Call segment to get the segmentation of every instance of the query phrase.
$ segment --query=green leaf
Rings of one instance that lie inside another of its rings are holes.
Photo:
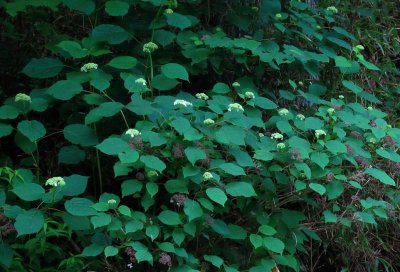
[[[146,261],[152,264],[153,262],[153,257],[150,252],[146,249],[147,250],[137,250],[135,254],[135,257],[138,263],[145,261]]]
[[[207,196],[213,201],[223,206],[224,206],[225,202],[227,201],[227,197],[225,193],[220,189],[215,187],[216,188],[208,188],[206,191]]]
[[[132,149],[128,149],[123,152],[119,154],[118,155],[120,162],[126,164],[131,164],[136,162],[139,158],[139,154],[136,150]]]
[[[356,94],[360,93],[364,90],[352,81],[343,80],[342,82],[343,86],[344,86],[348,89],[352,91]]]
[[[166,190],[170,193],[183,193],[188,194],[188,184],[189,182],[185,179],[178,179],[174,180],[168,180],[164,185]]]
[[[4,242],[0,244],[0,264],[3,265],[8,268],[11,264],[13,259],[13,255],[14,255],[12,248],[6,243],[5,244]]]
[[[203,211],[201,207],[198,202],[190,199],[187,199],[184,203],[184,211],[187,216],[188,216],[189,220],[189,222],[193,220],[194,219],[201,217],[203,215]]]
[[[327,191],[328,199],[331,200],[336,198],[340,196],[344,191],[344,187],[342,183],[343,182],[337,181],[336,180],[331,182],[326,186]]]
[[[155,194],[156,195],[159,189],[157,184],[152,182],[147,182],[146,185],[146,189],[150,196],[152,198],[153,198]]]
[[[166,211],[162,211],[158,216],[158,218],[163,224],[172,226],[181,224],[182,222],[180,218],[178,213],[168,210],[164,210]]]
[[[166,167],[165,163],[159,159],[159,158],[152,155],[145,155],[140,157],[140,161],[144,163],[146,167],[157,170],[157,171],[161,173]]]
[[[105,10],[109,16],[123,16],[127,14],[129,10],[129,4],[125,2],[121,1],[107,1],[105,5]]]
[[[119,56],[114,58],[106,65],[119,69],[130,69],[136,66],[137,62],[137,59],[133,57],[129,56]]]
[[[272,227],[268,225],[263,225],[259,227],[259,232],[260,232],[265,235],[270,236],[271,236],[277,233],[277,231]]]
[[[248,197],[257,196],[257,195],[253,187],[250,183],[244,182],[231,182],[227,184],[226,188],[226,192],[230,195],[234,197],[240,197],[238,196],[244,197]]]
[[[103,41],[113,45],[122,43],[128,39],[129,37],[129,33],[125,31],[126,30],[121,27],[116,25],[110,24],[102,24],[97,26],[93,29],[92,34],[93,38],[99,41]]]
[[[55,98],[66,101],[66,100],[70,100],[72,98],[76,95],[83,91],[83,90],[82,86],[78,83],[74,81],[70,80],[60,80],[47,89],[47,93],[54,97]]]
[[[377,224],[374,218],[374,216],[366,212],[355,212],[353,217],[360,221],[365,223],[372,224],[376,225]]]
[[[16,230],[18,234],[17,236],[32,234],[39,232],[42,228],[44,224],[44,217],[41,211],[40,211],[36,209],[30,209],[32,210],[22,212],[16,217],[16,221],[14,225]]]
[[[146,235],[153,241],[158,237],[160,232],[159,227],[155,225],[151,225],[146,228]]]
[[[58,163],[61,164],[77,164],[85,159],[85,152],[78,147],[74,145],[68,145],[70,146],[65,146],[60,149],[58,156]]]
[[[92,217],[91,218],[90,220],[93,225],[94,229],[108,225],[111,223],[111,219],[112,219],[110,215],[105,213],[98,213],[98,214]]]
[[[64,65],[60,60],[53,58],[44,58],[38,59],[34,58],[23,68],[22,73],[32,78],[36,78],[41,79],[49,78],[57,76],[61,71],[63,69]]]
[[[130,221],[126,224],[125,231],[127,233],[133,233],[143,229],[144,225],[141,221],[135,219],[135,220]]]
[[[329,161],[329,157],[325,153],[313,152],[311,155],[311,161],[312,161],[318,165],[323,169],[328,165]]]
[[[325,145],[330,152],[334,154],[341,153],[347,153],[347,149],[345,145],[339,141],[337,140],[326,141]]]
[[[180,29],[181,30],[185,29],[191,26],[192,24],[192,22],[185,16],[176,12],[174,12],[174,13],[166,15],[168,25],[176,27]]]
[[[21,199],[25,201],[34,201],[40,199],[44,196],[45,192],[45,191],[42,186],[41,187],[39,184],[26,182],[24,183],[19,184],[11,190],[14,193]]]
[[[311,189],[321,195],[325,194],[326,190],[326,188],[322,185],[318,183],[310,183],[309,186]]]
[[[161,71],[164,76],[170,79],[179,79],[189,81],[189,76],[187,71],[185,67],[179,64],[175,63],[169,63],[162,66],[161,67]]]
[[[380,71],[380,68],[378,67],[374,64],[363,59],[359,60],[359,62],[367,68],[367,69],[376,71]]]
[[[282,254],[285,247],[285,245],[280,239],[272,237],[265,237],[263,243],[264,245],[267,249],[279,254]]]
[[[220,129],[216,131],[215,136],[216,140],[221,143],[228,145],[245,145],[244,138],[245,140],[246,134],[242,128],[235,126],[229,125],[225,125],[220,128]]]
[[[152,79],[151,84],[155,89],[162,91],[170,90],[177,86],[180,83],[177,80],[168,78],[162,74],[158,75],[157,75]]]
[[[57,188],[57,192],[65,196],[77,196],[85,192],[87,185],[89,177],[87,176],[83,176],[74,174],[70,176],[64,177],[65,185]]]
[[[123,215],[130,217],[132,216],[132,214],[130,208],[124,205],[122,205],[118,207],[118,212],[122,214]]]
[[[250,234],[250,241],[254,247],[254,249],[256,249],[262,246],[263,244],[263,239],[260,235],[256,234]]]
[[[43,125],[43,124],[35,120],[29,121],[25,120],[18,123],[17,129],[32,142],[34,142],[46,135],[46,130]]]
[[[337,56],[336,58],[335,56],[335,63],[336,67],[347,68],[353,67],[352,66],[352,64],[350,60],[346,59],[346,58],[341,56]]]
[[[85,147],[88,146],[92,146],[98,143],[98,141],[95,132],[89,127],[82,124],[73,124],[65,127],[64,126],[64,131],[63,131],[65,139],[74,144],[78,144]]]
[[[324,126],[324,122],[321,119],[313,117],[309,117],[305,119],[305,127],[306,129],[310,129],[315,130],[320,129]]]
[[[20,113],[18,109],[15,107],[8,105],[4,105],[0,107],[0,119],[13,119],[17,118]]]
[[[200,160],[205,159],[206,157],[206,153],[201,149],[197,147],[189,147],[185,149],[184,152],[186,155],[191,164],[194,166],[197,161]]]
[[[120,138],[113,137],[109,137],[101,142],[100,144],[96,145],[96,148],[100,150],[103,153],[109,155],[117,155],[129,149],[128,143],[123,140]]]
[[[257,96],[257,97],[252,100],[254,100],[254,104],[259,107],[266,110],[276,109],[278,107],[275,103],[268,99],[260,96]]]
[[[62,0],[64,4],[65,5],[69,8],[73,10],[76,10],[84,13],[88,15],[92,13],[94,11],[95,7],[95,3],[91,0]]]
[[[66,211],[70,213],[71,215],[80,216],[88,216],[95,215],[97,214],[96,210],[91,207],[94,203],[90,200],[85,198],[73,198],[71,199],[66,201],[64,204]]]
[[[220,168],[227,173],[234,176],[246,175],[242,167],[240,167],[233,163],[224,163],[219,166],[219,168]]]
[[[106,257],[116,256],[118,253],[118,248],[117,248],[113,246],[108,246],[104,249],[104,253]]]
[[[382,183],[386,185],[396,186],[396,182],[388,175],[383,171],[379,169],[373,168],[367,168],[366,170],[365,168],[365,173],[377,179]]]
[[[132,179],[131,179],[123,182],[121,186],[122,192],[122,197],[123,197],[135,194],[136,192],[140,192],[142,189],[143,185],[140,181]]]
[[[224,262],[223,259],[218,256],[214,255],[204,255],[204,260],[205,260],[209,262],[213,265],[218,268],[220,268]]]
[[[337,216],[335,214],[328,210],[327,210],[323,212],[324,216],[324,219],[326,223],[336,223],[337,221]]]
[[[103,251],[105,247],[106,246],[102,244],[98,244],[94,243],[84,248],[83,252],[81,254],[82,256],[89,257],[94,257],[100,255]]]
[[[89,54],[89,50],[87,49],[82,48],[80,44],[78,42],[72,41],[63,41],[57,44],[57,46],[68,53],[71,57],[76,58],[81,58],[85,57]]]

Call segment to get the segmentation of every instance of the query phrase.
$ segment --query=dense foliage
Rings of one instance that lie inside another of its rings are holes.
[[[399,219],[400,131],[397,127],[398,64],[395,59],[400,50],[400,41],[396,28],[396,3],[388,1],[320,1],[315,7],[301,1],[180,0],[28,0],[0,1],[1,39],[5,41],[0,47],[2,104],[0,108],[0,234],[0,266],[7,271],[285,271],[400,271],[398,223]],[[379,37],[382,26],[391,28]]]

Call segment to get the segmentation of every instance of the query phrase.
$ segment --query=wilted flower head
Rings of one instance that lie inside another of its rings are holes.
[[[234,87],[240,87],[241,86],[239,82],[235,82],[231,85]]]
[[[170,202],[173,203],[174,203],[179,207],[184,205],[184,202],[189,198],[185,195],[181,194],[175,194],[171,197]]]
[[[48,179],[45,184],[47,186],[51,186],[55,187],[60,186],[64,186],[65,184],[65,182],[63,178],[61,177],[55,177]]]
[[[279,133],[275,133],[271,134],[271,139],[280,140],[284,139],[283,138],[283,135]]]
[[[125,134],[130,136],[132,138],[136,136],[142,135],[141,134],[141,132],[136,129],[128,129],[125,133]]]
[[[160,255],[160,257],[158,261],[159,263],[167,266],[170,267],[172,266],[172,260],[170,255],[164,252],[163,251]]]
[[[234,104],[229,104],[228,107],[228,111],[233,111],[233,110],[238,112],[239,111],[244,111],[244,108],[238,103],[232,103]]]
[[[82,72],[89,72],[89,71],[98,69],[98,64],[94,63],[87,63],[83,65],[80,70]]]
[[[179,106],[184,107],[193,106],[193,104],[192,103],[185,100],[180,99],[176,99],[174,102],[174,106]]]
[[[146,53],[150,54],[157,50],[158,49],[158,45],[153,42],[149,42],[143,45],[143,52]]]
[[[208,100],[209,99],[208,95],[207,95],[204,93],[198,93],[195,95],[198,99],[203,100]]]
[[[334,6],[329,6],[329,8],[328,6],[326,10],[329,11],[333,12],[334,13],[338,13],[338,11],[336,7]]]
[[[253,92],[249,91],[248,91],[246,92],[245,93],[245,97],[249,99],[254,99],[255,98],[255,94]]]
[[[278,110],[278,114],[281,116],[287,116],[289,114],[289,110],[285,109],[287,108],[283,108]]]
[[[208,118],[204,120],[203,123],[203,124],[208,125],[212,125],[216,122],[212,119]]]
[[[212,173],[208,172],[204,172],[203,176],[203,180],[206,181],[213,179],[213,177]]]
[[[335,112],[335,109],[334,108],[330,108],[328,109],[327,110],[328,114],[331,115]]]
[[[302,121],[306,118],[305,117],[303,114],[297,114],[296,118]]]
[[[30,96],[26,94],[22,93],[18,93],[15,97],[15,102],[26,102],[31,103],[32,101]]]
[[[169,8],[165,10],[165,14],[172,14],[175,12],[171,9]]]
[[[135,80],[135,83],[142,84],[140,85],[147,86],[147,82],[146,81],[144,78],[139,78]]]
[[[319,137],[327,134],[326,133],[324,130],[317,129],[319,130],[315,130],[315,134],[316,138],[320,138]]]
[[[278,143],[276,147],[277,147],[277,149],[281,150],[285,148],[287,146],[283,143]]]

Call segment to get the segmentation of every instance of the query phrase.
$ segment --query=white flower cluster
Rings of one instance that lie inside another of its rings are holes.
[[[228,111],[235,111],[239,112],[240,111],[244,111],[244,108],[238,103],[232,103],[234,104],[229,104],[228,107]]]
[[[297,114],[296,118],[302,121],[306,118],[305,117],[303,114]]]
[[[323,130],[317,129],[319,130],[315,130],[315,134],[316,138],[320,138],[318,137],[323,136],[327,135],[325,131]]]
[[[32,101],[30,96],[26,94],[22,93],[18,93],[15,97],[15,102],[26,102],[31,103]]]
[[[201,100],[205,100],[204,101],[209,99],[209,96],[204,93],[198,93],[194,96],[197,96],[195,97]]]
[[[216,122],[212,119],[208,118],[204,120],[203,123],[203,124],[208,125],[212,125]]]
[[[80,70],[82,72],[89,72],[89,71],[98,69],[98,64],[94,63],[87,63],[83,65]]]
[[[249,91],[248,91],[246,92],[245,93],[245,97],[249,99],[254,99],[255,98],[255,94],[253,92]]]
[[[143,78],[139,78],[135,80],[135,83],[140,84],[144,86],[147,86],[147,83],[145,79]]]
[[[179,106],[184,107],[193,106],[193,104],[192,103],[185,100],[179,99],[178,99],[174,101],[174,106]]]
[[[232,86],[237,88],[241,86],[240,83],[236,82],[235,81],[232,85]]]
[[[272,139],[279,140],[283,140],[283,135],[279,133],[272,133],[270,138]]]
[[[328,110],[327,108],[327,112],[330,116],[331,115],[335,112],[335,109],[333,108],[329,108]]]
[[[276,147],[277,147],[277,149],[281,150],[285,148],[287,146],[283,143],[278,143]]]
[[[60,186],[64,186],[65,184],[65,182],[63,178],[61,177],[55,177],[48,179],[45,184],[47,186],[51,186],[55,187]]]
[[[146,53],[150,54],[157,50],[158,49],[158,45],[153,42],[149,42],[143,45],[143,52]]]
[[[278,110],[278,114],[281,116],[287,116],[289,114],[289,110],[285,109],[287,108],[283,108]]]
[[[330,6],[325,9],[328,11],[330,11],[334,13],[338,13],[338,11],[336,7],[334,6]]]
[[[206,181],[213,179],[213,177],[212,173],[208,172],[205,172],[203,175],[203,180]]]
[[[128,129],[125,133],[125,134],[131,136],[129,137],[134,138],[136,136],[140,136],[141,134],[141,132],[136,129]]]

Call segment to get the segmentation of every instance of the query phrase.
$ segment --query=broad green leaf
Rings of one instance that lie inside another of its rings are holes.
[[[89,177],[87,176],[83,176],[74,174],[70,176],[64,177],[65,185],[57,188],[57,192],[65,196],[77,196],[84,193],[87,187],[87,185]]]
[[[38,59],[34,58],[23,68],[22,73],[32,78],[36,78],[41,79],[49,78],[57,76],[61,71],[63,69],[64,65],[60,60],[53,58],[44,58]]]
[[[64,137],[70,142],[74,144],[78,144],[85,147],[88,146],[92,146],[97,144],[98,142],[95,132],[89,127],[82,124],[73,124],[65,127],[63,133],[64,133]]]
[[[73,10],[76,10],[84,13],[88,15],[92,13],[94,11],[95,7],[95,3],[91,0],[62,0],[64,5]]]
[[[50,87],[47,89],[47,93],[49,94],[55,98],[66,101],[66,100],[70,100],[72,98],[76,95],[83,91],[83,90],[82,86],[78,83],[74,81],[70,80],[60,80],[55,83]]]
[[[165,91],[170,90],[177,86],[179,83],[180,82],[175,79],[172,79],[167,77],[162,74],[158,75],[157,75],[152,79],[151,84],[154,88],[161,91]]]
[[[146,167],[157,170],[157,171],[161,173],[166,167],[165,163],[157,157],[156,157],[152,155],[145,155],[140,157],[140,161],[144,163]]]
[[[174,13],[166,15],[168,25],[176,27],[180,29],[181,30],[185,29],[191,26],[192,24],[191,20],[187,19],[189,18],[185,16],[176,12],[174,12]]]
[[[244,197],[248,197],[257,196],[257,195],[253,187],[250,183],[244,182],[231,182],[227,184],[226,188],[226,192],[230,195],[234,197],[240,197],[238,196]]]
[[[352,91],[356,94],[357,94],[363,91],[364,90],[352,81],[344,80],[342,82],[343,86],[344,86],[348,89]]]
[[[201,217],[203,215],[203,211],[201,207],[197,201],[189,199],[187,199],[184,203],[184,211],[187,216],[188,216],[189,220],[189,222],[193,220],[194,219]]]
[[[40,199],[44,196],[45,192],[45,191],[42,186],[38,184],[30,182],[26,182],[18,185],[11,190],[14,193],[21,199],[25,201],[34,201]]]
[[[263,243],[265,247],[273,252],[280,254],[282,254],[284,250],[285,246],[285,245],[280,239],[272,237],[265,237]]]
[[[352,64],[350,60],[346,59],[346,58],[341,56],[337,56],[336,58],[335,56],[335,63],[336,67],[344,68],[348,68],[352,67]]]
[[[57,44],[57,46],[68,53],[71,57],[76,58],[81,58],[85,57],[89,54],[89,50],[81,47],[81,46],[78,42],[72,41],[63,41]]]
[[[17,216],[14,225],[19,237],[20,236],[37,233],[41,230],[44,224],[44,217],[41,211],[40,211],[36,209],[32,209],[28,211],[24,211]]]
[[[159,227],[155,225],[151,225],[146,228],[146,235],[153,241],[158,237],[160,232]]]
[[[117,255],[119,250],[117,250],[119,249],[113,246],[108,246],[104,249],[104,253],[106,257],[116,256]]]
[[[132,179],[131,179],[123,182],[121,186],[122,193],[122,197],[123,197],[135,194],[136,192],[140,192],[142,189],[143,185],[140,181]]]
[[[123,215],[126,216],[131,217],[132,215],[130,208],[124,205],[122,205],[118,207],[118,212]]]
[[[178,179],[174,180],[170,180],[165,183],[165,189],[170,193],[183,193],[188,194],[188,184],[189,182],[185,179]]]
[[[98,214],[92,217],[91,218],[90,220],[93,225],[94,229],[105,226],[109,225],[111,223],[111,219],[112,219],[110,215],[105,213],[98,213]]]
[[[0,264],[8,268],[11,264],[13,259],[13,255],[14,255],[12,248],[6,243],[4,242],[0,244]]]
[[[128,233],[133,233],[143,229],[144,225],[141,221],[135,219],[128,222],[125,227],[125,232]]]
[[[200,160],[207,158],[206,157],[206,153],[201,149],[197,147],[189,147],[184,150],[184,151],[190,163],[194,166],[197,161]]]
[[[130,69],[136,66],[137,62],[137,59],[133,57],[129,56],[119,56],[114,58],[106,65],[119,69]]]
[[[214,255],[204,255],[204,260],[205,260],[209,262],[213,265],[218,268],[220,268],[224,262],[223,259],[218,256]]]
[[[58,163],[61,164],[77,164],[85,159],[85,152],[81,149],[78,147],[74,145],[68,145],[70,146],[65,146],[60,149],[58,156]]]
[[[156,195],[159,189],[157,184],[152,182],[147,182],[146,185],[146,189],[150,196],[152,198],[153,198],[155,194]]]
[[[365,173],[377,179],[382,183],[387,185],[396,186],[396,182],[388,175],[383,171],[379,169],[373,168],[367,168],[366,170],[365,168]]]
[[[254,247],[254,249],[256,249],[262,246],[263,244],[263,239],[260,235],[256,234],[250,234],[251,235],[249,237],[250,241]]]
[[[71,199],[66,201],[64,205],[67,212],[68,212],[72,215],[79,216],[89,216],[97,214],[96,210],[91,207],[94,203],[90,200],[86,198],[73,198]]]
[[[334,199],[340,196],[344,191],[344,186],[341,181],[337,181],[335,180],[331,182],[326,186],[328,198],[330,200]]]
[[[310,129],[315,130],[323,128],[324,124],[324,123],[321,119],[314,117],[309,117],[305,119],[305,127],[306,129]]]
[[[20,113],[20,112],[16,107],[8,105],[4,105],[0,107],[0,119],[13,119],[17,118]]]
[[[376,225],[377,224],[374,218],[374,216],[366,212],[355,212],[354,214],[354,218],[360,221],[365,223],[372,224]]]
[[[109,16],[123,16],[127,14],[129,10],[129,4],[125,2],[121,1],[107,1],[105,5],[105,10]]]
[[[382,157],[393,161],[397,163],[400,163],[400,155],[395,152],[395,151],[388,149],[378,148],[376,151],[376,153]]]
[[[101,142],[100,144],[96,145],[96,148],[100,150],[102,152],[108,155],[117,155],[129,149],[128,143],[123,140],[120,138],[113,137],[109,137]]]
[[[163,224],[172,226],[181,224],[182,222],[180,218],[178,213],[168,210],[164,210],[166,211],[162,211],[158,216],[158,218]]]
[[[336,223],[337,221],[337,216],[335,214],[328,210],[327,210],[323,212],[325,222],[328,223]]]
[[[327,154],[326,156],[326,153],[313,152],[311,155],[311,161],[312,161],[318,165],[323,169],[328,165],[329,162],[329,158]]]
[[[337,140],[326,141],[325,145],[330,152],[334,154],[341,153],[347,153],[347,149],[345,145],[339,141]]]
[[[170,63],[166,64],[161,67],[161,71],[165,77],[169,78],[170,79],[179,79],[189,81],[189,76],[187,71],[185,67],[179,64],[175,63]]]
[[[227,200],[227,196],[226,195],[221,189],[217,188],[208,188],[206,191],[207,196],[213,201],[223,206],[224,206]]]
[[[260,96],[257,96],[254,100],[254,104],[259,107],[266,110],[276,109],[278,107],[275,103],[268,99]]]
[[[325,186],[321,185],[323,184],[315,183],[310,183],[309,186],[311,189],[321,195],[325,194],[326,190]]]
[[[260,232],[265,235],[270,236],[271,236],[277,233],[277,231],[272,227],[268,225],[263,225],[259,227],[259,232]]]
[[[17,129],[32,142],[34,142],[46,135],[46,130],[43,124],[38,121],[34,120],[30,121],[25,120],[18,123]]]
[[[123,152],[119,154],[118,155],[120,162],[126,164],[131,164],[136,162],[139,158],[139,154],[136,150],[132,149],[128,149]]]
[[[100,255],[103,251],[106,246],[103,244],[98,244],[94,243],[84,248],[83,252],[81,254],[82,256],[89,257],[94,257]]]
[[[219,166],[219,168],[220,168],[225,172],[231,175],[235,176],[246,175],[242,167],[240,167],[233,163],[224,163]]]
[[[228,145],[245,145],[244,139],[246,136],[246,134],[242,128],[235,126],[229,125],[225,125],[216,131],[215,136],[216,140],[221,143]]]
[[[122,43],[128,39],[129,38],[129,34],[126,30],[121,27],[117,25],[109,24],[102,24],[97,26],[92,30],[92,34],[93,38],[99,41],[103,41],[113,45]]]
[[[147,250],[137,250],[135,254],[135,257],[138,263],[145,261],[146,261],[152,264],[153,262],[153,257],[150,252],[146,249]]]

